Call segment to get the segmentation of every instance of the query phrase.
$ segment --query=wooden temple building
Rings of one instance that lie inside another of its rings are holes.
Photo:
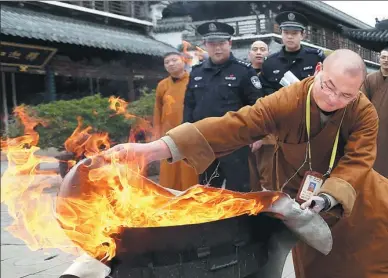
[[[185,40],[192,44],[201,46],[201,39],[195,31],[198,25],[209,20],[216,20],[230,24],[235,28],[232,48],[234,55],[241,59],[246,59],[250,44],[259,39],[269,43],[270,53],[277,51],[281,48],[280,30],[274,19],[278,13],[287,10],[301,12],[308,18],[310,23],[306,31],[306,37],[302,44],[329,52],[339,48],[349,48],[359,53],[364,59],[369,71],[378,69],[378,53],[382,43],[387,42],[386,20],[378,23],[374,28],[320,1],[112,1],[2,1],[1,6],[0,88],[2,93],[2,115],[7,115],[13,107],[22,103],[29,104],[37,104],[54,100],[80,98],[84,96],[99,93],[105,96],[115,95],[131,101],[139,97],[141,87],[155,88],[158,81],[166,76],[163,66],[162,57],[164,53],[175,50]]]
[[[232,39],[233,43],[232,48],[234,55],[241,59],[246,59],[250,45],[254,40],[263,40],[269,45],[270,53],[278,51],[281,47],[281,37],[279,27],[274,19],[277,14],[283,11],[295,11],[304,14],[308,19],[310,23],[306,31],[306,37],[302,44],[310,47],[323,49],[328,53],[333,50],[341,48],[351,49],[359,53],[364,59],[369,71],[375,71],[378,67],[378,53],[373,49],[367,48],[361,44],[346,37],[338,27],[338,23],[350,30],[369,29],[373,27],[344,13],[321,1],[205,1],[180,1],[171,3],[159,3],[163,7],[161,16],[154,30],[156,38],[176,47],[183,39],[195,45],[201,46],[201,39],[195,31],[196,27],[206,21],[215,20],[232,25],[235,29],[235,33]]]
[[[375,28],[358,29],[350,28],[340,25],[339,28],[341,28],[342,34],[350,40],[358,44],[364,48],[377,52],[381,52],[383,49],[388,47],[388,19],[380,20],[376,19]]]
[[[1,69],[2,115],[8,114],[13,107],[22,103],[35,104],[54,100],[71,99],[99,93],[105,96],[115,95],[131,101],[137,98],[141,87],[155,88],[158,81],[166,76],[163,66],[163,55],[167,52],[175,50],[172,46],[154,39],[151,33],[153,26],[152,20],[149,15],[149,2],[127,1],[23,1],[13,2],[1,2],[1,44],[0,59]]]

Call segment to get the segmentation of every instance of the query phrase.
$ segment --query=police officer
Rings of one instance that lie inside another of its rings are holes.
[[[235,58],[231,52],[231,37],[234,33],[234,28],[227,24],[219,22],[207,22],[197,27],[197,32],[203,36],[205,47],[209,57],[197,65],[193,66],[186,92],[184,104],[184,122],[195,122],[208,117],[219,117],[230,111],[236,111],[244,106],[254,104],[258,98],[262,97],[261,84],[255,71],[250,64],[241,60]],[[216,187],[222,187],[224,180],[226,189],[238,191],[249,191],[249,174],[248,159],[249,147],[247,146],[232,153],[217,159],[214,162],[200,177],[200,184],[209,184]]]
[[[314,74],[316,65],[324,60],[325,56],[322,50],[301,46],[301,42],[305,35],[305,29],[308,23],[307,17],[299,13],[286,11],[277,15],[275,19],[281,30],[282,40],[284,45],[280,51],[268,56],[264,62],[262,67],[262,71],[260,76],[260,80],[262,84],[264,94],[267,95],[279,90],[282,86],[279,82],[287,71],[291,71],[299,80],[303,79]]]

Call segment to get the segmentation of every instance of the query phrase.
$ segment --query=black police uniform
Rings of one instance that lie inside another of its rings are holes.
[[[247,105],[253,105],[258,98],[262,97],[260,82],[255,70],[251,67],[250,63],[236,59],[231,53],[229,59],[221,65],[212,63],[210,58],[194,66],[191,71],[184,102],[184,122],[195,122],[210,117],[220,117],[231,111],[236,111]],[[250,191],[249,182],[248,154],[250,150],[248,145],[228,155],[218,158],[204,173],[200,175],[200,183],[205,184],[209,183],[213,186],[220,187],[226,178],[226,188],[231,190],[240,191]],[[222,40],[229,39],[231,35],[234,31],[232,27],[226,24],[218,22],[211,22],[198,27],[197,31],[204,36],[205,40]],[[216,168],[218,176],[214,177]],[[209,28],[211,32],[206,32]]]
[[[291,71],[300,81],[307,77],[314,75],[316,65],[324,60],[325,56],[322,50],[310,48],[302,46],[297,52],[290,52],[286,51],[284,46],[279,52],[270,55],[264,60],[260,77],[261,84],[263,88],[263,92],[266,96],[278,90],[283,87],[279,82],[287,71]],[[296,30],[303,31],[308,22],[306,18],[301,14],[294,12],[282,12],[275,19],[279,24],[281,29],[286,30]]]
[[[262,97],[260,84],[255,70],[251,67],[250,63],[237,59],[231,54],[229,60],[221,65],[215,65],[208,59],[192,67],[185,97],[184,118],[184,122],[195,122],[208,117],[220,117],[229,111],[236,111],[247,105],[253,105],[258,98]]]

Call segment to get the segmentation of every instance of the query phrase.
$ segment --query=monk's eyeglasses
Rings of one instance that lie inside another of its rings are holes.
[[[338,93],[334,90],[332,89],[328,86],[326,81],[323,81],[322,76],[321,74],[320,77],[320,85],[322,90],[328,92],[333,95],[339,100],[344,102],[352,100],[354,98],[356,98],[352,95],[345,95],[342,93]]]

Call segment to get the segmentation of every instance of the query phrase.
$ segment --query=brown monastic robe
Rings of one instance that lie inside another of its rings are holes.
[[[377,71],[368,75],[363,85],[361,90],[365,93],[376,109],[379,117],[379,128],[377,140],[377,155],[376,160],[374,165],[374,169],[382,175],[388,178],[388,77],[384,78],[381,71]]]
[[[347,106],[340,132],[339,144],[335,166],[330,176],[325,182],[320,191],[331,195],[340,203],[328,213],[321,214],[331,226],[334,241],[331,253],[326,257],[301,242],[294,250],[294,264],[298,278],[388,278],[388,180],[380,175],[372,169],[376,155],[376,140],[378,128],[378,117],[375,109],[365,95],[360,93],[359,97]],[[301,166],[305,158],[307,137],[305,119],[305,111],[308,88],[315,79],[311,77],[284,88],[269,96],[259,99],[254,106],[241,108],[238,112],[229,112],[224,117],[207,119],[191,124],[187,123],[171,130],[167,133],[175,143],[181,155],[201,173],[216,157],[230,152],[237,148],[251,143],[269,134],[277,136],[277,146],[275,166],[277,189]],[[323,173],[327,170],[335,136],[345,109],[337,110],[322,127],[320,113],[312,97],[311,100],[312,169]],[[284,191],[295,197],[308,165],[305,165],[295,177],[285,186]]]
[[[163,136],[166,132],[182,123],[183,117],[183,105],[186,88],[189,80],[189,75],[187,72],[181,79],[174,81],[170,76],[160,81],[156,89],[156,97],[153,122],[157,138]],[[170,164],[165,160],[161,162],[160,167],[159,184],[165,187],[183,191],[193,185],[198,184],[198,176],[195,170],[183,161],[178,162],[174,164]]]

